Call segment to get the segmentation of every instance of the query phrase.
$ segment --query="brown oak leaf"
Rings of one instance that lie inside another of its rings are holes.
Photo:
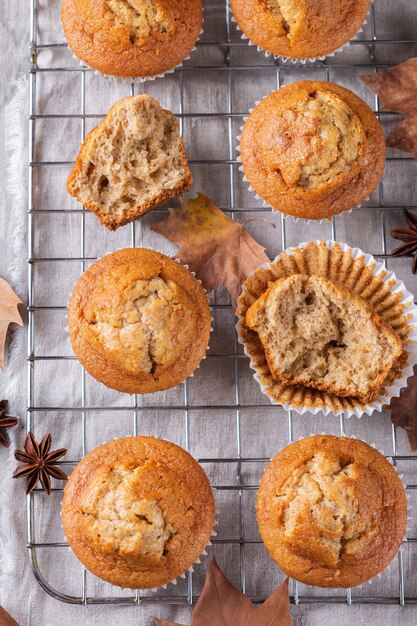
[[[265,249],[253,239],[240,223],[228,217],[203,194],[198,194],[196,199],[182,199],[180,208],[169,208],[170,216],[153,226],[152,230],[180,246],[178,257],[180,261],[189,266],[190,271],[194,272],[208,292],[223,284],[230,292],[234,308],[244,281],[253,271],[268,260]]]
[[[387,146],[410,153],[417,159],[417,56],[400,64],[379,72],[360,77],[380,98],[383,108],[402,114],[407,117],[396,125],[388,136],[386,142]]]
[[[10,323],[14,322],[23,327],[23,322],[18,310],[17,306],[21,301],[14,292],[8,282],[1,278],[0,279],[0,369],[3,369],[4,365],[4,353],[7,330]]]
[[[414,375],[408,379],[407,387],[401,391],[399,398],[392,398],[390,403],[391,415],[391,419],[394,425],[402,428],[406,431],[412,452],[417,450],[417,375]]]
[[[192,626],[293,626],[290,610],[287,578],[260,607],[256,608],[248,597],[231,584],[218,566],[213,556],[208,569],[205,584],[199,599],[192,613]],[[159,626],[183,626],[169,621],[155,619],[155,623]]]

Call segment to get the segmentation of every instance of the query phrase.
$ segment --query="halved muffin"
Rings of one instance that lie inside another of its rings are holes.
[[[287,278],[282,278],[270,284],[267,290],[251,305],[246,314],[246,324],[257,332],[264,348],[270,371],[275,378],[285,384],[301,385],[318,389],[343,397],[354,397],[365,403],[373,401],[378,395],[391,369],[403,351],[401,340],[362,298],[322,277],[295,274]]]
[[[110,110],[102,122],[88,134],[81,148],[67,183],[67,190],[87,208],[96,214],[102,224],[110,230],[114,230],[136,219],[165,201],[184,193],[192,186],[192,176],[188,166],[184,144],[181,138],[177,119],[171,112],[161,108],[158,102],[148,94],[130,96],[118,101]]]

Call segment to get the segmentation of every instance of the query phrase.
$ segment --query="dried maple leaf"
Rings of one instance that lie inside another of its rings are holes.
[[[210,291],[223,284],[230,292],[234,308],[244,281],[253,271],[268,260],[265,249],[250,236],[241,224],[229,218],[203,194],[198,194],[196,199],[182,199],[180,208],[170,208],[168,217],[152,227],[154,231],[180,246],[178,257],[201,281],[206,290]]]
[[[383,108],[405,115],[407,117],[396,125],[387,138],[386,143],[389,147],[408,152],[417,158],[417,56],[398,65],[370,75],[360,77],[380,98]]]
[[[203,590],[197,603],[192,613],[192,626],[272,626],[293,626],[289,605],[288,578],[283,582],[277,590],[258,608],[254,606],[248,597],[230,583],[218,566],[213,556],[209,566]],[[155,619],[157,626],[183,626],[169,621]]]
[[[406,431],[412,452],[417,450],[417,375],[414,375],[408,379],[407,387],[401,391],[399,398],[392,398],[390,403],[391,415],[391,419],[394,425],[402,428]]]
[[[8,282],[1,278],[0,279],[0,369],[3,369],[4,365],[4,351],[6,336],[9,324],[13,322],[23,326],[23,321],[18,311],[17,306],[21,301],[16,295]]]

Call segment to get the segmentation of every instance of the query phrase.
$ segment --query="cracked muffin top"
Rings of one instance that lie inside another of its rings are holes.
[[[237,22],[242,30],[253,43],[276,55],[294,59],[301,59],[321,57],[336,51],[356,35],[363,23],[369,10],[370,0],[231,0],[231,7]]]
[[[64,0],[61,11],[63,29],[72,52],[81,60],[90,66],[105,74],[131,78],[153,76],[171,70],[186,58],[195,45],[202,26],[202,0]]]
[[[199,283],[186,268],[162,254],[147,249],[126,249],[108,255],[94,264],[85,272],[77,283],[70,299],[68,316],[70,336],[75,355],[91,375],[111,388],[130,393],[147,393],[170,388],[185,380],[198,366],[205,353],[208,344],[210,331],[210,312],[205,294]]]
[[[214,500],[209,482],[202,468],[189,454],[177,445],[150,437],[132,437],[113,441],[97,448],[85,456],[73,471],[65,488],[62,509],[62,517],[65,534],[74,553],[92,573],[115,585],[131,588],[150,588],[171,582],[194,564],[209,542],[214,523]]]
[[[324,587],[351,587],[370,580],[384,569],[396,555],[405,534],[407,519],[407,502],[404,488],[395,470],[382,454],[362,441],[322,434],[301,440],[286,447],[268,465],[260,484],[257,506],[257,516],[260,533],[270,555],[287,575],[306,584]]]
[[[288,214],[309,219],[321,219],[330,217],[359,203],[373,192],[383,174],[385,159],[385,146],[383,133],[377,118],[363,101],[347,89],[323,81],[301,81],[287,86],[271,94],[259,103],[251,113],[243,128],[241,140],[241,156],[244,173],[255,191],[274,208]]]

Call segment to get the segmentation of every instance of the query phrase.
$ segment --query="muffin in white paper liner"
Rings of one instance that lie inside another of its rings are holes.
[[[334,57],[336,53],[341,52],[351,44],[351,42],[357,40],[359,36],[364,30],[364,28],[367,24],[368,17],[365,18],[361,26],[352,38],[331,52],[321,56],[302,58],[295,58],[287,57],[273,53],[252,42],[239,25],[233,14],[230,19],[235,25],[237,31],[241,32],[241,39],[248,42],[248,45],[256,48],[259,53],[263,53],[266,58],[272,56],[276,60],[280,60],[283,64],[304,65],[307,63],[314,63],[318,61],[324,61],[325,59]]]
[[[238,338],[250,360],[250,365],[254,372],[254,377],[263,392],[273,404],[278,404],[301,415],[307,412],[315,414],[319,413],[361,417],[365,413],[369,415],[375,411],[380,412],[394,397],[398,397],[402,388],[406,387],[408,378],[413,375],[413,367],[417,362],[417,308],[414,304],[414,297],[396,277],[370,255],[363,252],[358,248],[351,248],[346,244],[331,240],[325,242],[315,241],[303,243],[296,247],[286,249],[271,262],[260,266],[244,283],[236,311]],[[397,334],[402,341],[404,351],[390,372],[376,400],[365,405],[355,398],[343,398],[321,391],[296,385],[284,385],[273,378],[268,366],[263,348],[257,334],[247,327],[245,319],[248,308],[267,288],[269,282],[298,273],[322,276],[334,282],[339,282],[366,301]]]
[[[84,68],[88,68],[93,71],[95,75],[101,76],[108,80],[112,80],[117,83],[122,84],[140,84],[149,81],[154,81],[157,79],[173,73],[179,68],[183,66],[184,62],[190,59],[192,54],[196,51],[197,44],[204,32],[204,7],[202,7],[202,26],[194,45],[186,57],[178,64],[162,73],[156,74],[151,76],[137,77],[130,77],[118,76],[110,74],[106,74],[100,71],[81,60],[72,50],[68,43],[68,48],[70,51],[74,60],[79,63],[80,67]],[[60,19],[61,30],[66,42],[67,40],[61,18]]]
[[[301,221],[307,223],[313,223],[317,224],[330,223],[339,215],[346,215],[351,213],[354,209],[362,207],[363,203],[369,200],[370,194],[359,203],[336,213],[332,216],[319,219],[307,218],[293,215],[289,213],[285,213],[274,207],[258,194],[249,182],[243,168],[241,154],[241,142],[242,134],[238,134],[236,138],[238,143],[236,146],[237,155],[236,160],[239,164],[238,170],[242,175],[242,181],[246,184],[249,191],[254,194],[255,198],[262,201],[263,207],[283,216],[284,219],[289,219],[295,222]],[[250,115],[260,103],[271,95],[272,92],[265,95],[259,100],[255,101],[254,106],[248,110],[249,115],[242,118],[243,123],[239,128],[240,133],[242,133],[245,124],[249,118]]]
[[[178,444],[172,444],[191,458],[193,466],[199,467],[200,474],[204,475],[206,484],[203,490],[205,498],[201,500],[202,494],[199,490],[193,494],[202,502],[211,503],[207,511],[203,507],[202,511],[204,518],[207,512],[206,523],[202,527],[207,543],[201,549],[201,533],[198,531],[195,537],[197,541],[195,548],[201,550],[190,567],[188,567],[174,578],[162,584],[158,584],[154,587],[146,586],[136,588],[140,591],[156,592],[161,589],[167,589],[168,585],[177,585],[179,578],[185,578],[188,572],[193,572],[196,565],[200,565],[204,557],[208,556],[207,550],[212,544],[212,538],[217,536],[215,529],[219,522],[218,521],[219,512],[216,506],[215,497],[216,490],[212,485],[206,473],[196,458],[188,451]],[[85,553],[80,552],[80,547],[78,540],[74,542],[74,534],[70,538],[67,533],[69,529],[74,527],[68,524],[68,510],[70,507],[74,508],[74,504],[78,497],[79,490],[75,488],[75,500],[74,497],[74,487],[69,495],[64,492],[64,496],[60,503],[60,509],[59,514],[61,518],[60,524],[63,531],[66,535],[68,543],[68,551],[73,553],[89,572],[93,576],[114,586],[123,589],[134,589],[135,587],[127,583],[127,586],[119,584],[106,576],[102,576],[100,572],[94,571],[94,567],[90,567],[91,563],[85,563],[84,560]],[[88,466],[83,467],[84,472],[76,476],[74,481],[79,482],[81,477],[82,490],[86,484],[87,493],[88,495],[89,481],[94,480],[97,470],[100,470],[101,464],[94,466],[90,472]],[[90,455],[104,446],[108,446],[117,441],[123,442],[123,440],[140,438],[142,437],[139,433],[137,436],[121,437],[116,437],[97,446],[84,456],[74,468],[73,472],[80,472],[79,467]],[[168,439],[154,436],[144,435],[144,439],[152,439],[153,441],[160,442],[173,443]],[[64,527],[63,512],[67,521],[66,528]],[[123,461],[124,457],[120,456],[118,460],[111,462],[118,462]],[[161,458],[166,465],[167,461],[163,454]],[[81,533],[81,540],[84,541],[84,529]],[[73,478],[72,473],[69,477],[69,484]],[[149,498],[149,495],[138,496],[137,497]],[[109,467],[112,472],[112,466],[107,464],[107,470]],[[134,566],[131,570],[133,574],[136,570]],[[132,460],[127,452],[131,464]],[[178,567],[172,568],[178,571]],[[66,498],[70,501],[65,503]],[[79,521],[75,521],[76,526]],[[193,524],[190,529],[194,529]],[[211,492],[211,498],[208,496]],[[81,503],[79,506],[84,507]],[[191,561],[189,558],[185,560]],[[149,569],[152,570],[152,565]],[[71,542],[72,539],[74,546]],[[77,533],[75,536],[78,537]]]
[[[201,280],[196,277],[196,273],[190,270],[188,264],[184,263],[176,256],[170,256],[158,249],[152,248],[143,248],[151,251],[156,252],[167,257],[185,268],[195,279],[200,286],[206,298],[210,313],[210,323],[209,340],[206,347],[205,353],[194,371],[181,382],[167,390],[172,389],[183,384],[190,379],[194,377],[195,372],[201,367],[202,362],[206,360],[210,349],[210,338],[214,330],[213,325],[214,319],[212,314],[213,310],[211,306],[211,299],[207,291],[203,286]],[[131,249],[124,246],[112,251],[108,251],[102,255],[97,257],[93,264],[114,253],[122,250]],[[68,300],[67,311],[64,316],[64,318],[68,323],[68,308],[72,295],[73,291],[84,272],[83,272],[79,278],[74,282],[73,289],[68,295]],[[71,340],[69,334],[69,327],[67,323],[64,329],[67,335],[66,343],[72,346]],[[106,386],[107,386],[103,381],[97,381]],[[127,394],[130,395],[139,395],[137,394]],[[116,390],[120,394],[125,392],[120,392]],[[159,393],[159,391],[155,391],[154,393]],[[83,367],[79,361],[77,362]]]
[[[329,435],[333,437],[349,439],[360,441],[366,444],[381,454],[385,459],[393,468],[403,487],[406,500],[406,522],[403,537],[397,551],[392,557],[391,561],[379,572],[371,577],[370,579],[351,587],[345,587],[329,586],[328,588],[335,592],[346,593],[349,589],[354,590],[359,590],[364,588],[364,586],[372,585],[377,578],[381,578],[389,570],[394,566],[398,568],[397,561],[398,557],[403,545],[407,542],[407,533],[411,530],[411,525],[414,521],[414,513],[413,508],[410,503],[410,496],[407,492],[406,485],[403,474],[400,473],[395,465],[391,456],[386,456],[382,449],[378,449],[375,443],[370,443],[361,437],[350,435],[342,434],[340,435]],[[277,452],[277,455],[292,444],[308,439],[322,436],[327,437],[330,433],[323,432],[319,433],[310,433],[308,437],[301,436],[291,441]],[[294,578],[293,580],[298,584],[305,584],[308,588],[309,584],[298,580]],[[273,461],[275,457],[273,457],[263,471],[265,473],[268,466]],[[314,587],[321,588],[327,588],[319,585],[314,585]],[[275,560],[271,554],[271,558]]]

